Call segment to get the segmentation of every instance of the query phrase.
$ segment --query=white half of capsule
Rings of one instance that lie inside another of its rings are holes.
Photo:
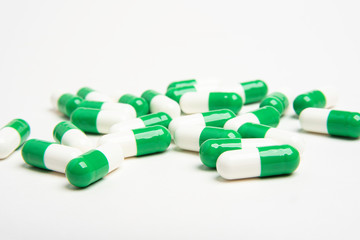
[[[98,114],[96,119],[97,129],[99,133],[109,133],[112,126],[117,123],[123,122],[127,120],[134,119],[134,116],[129,115],[125,114],[119,114],[119,112],[118,111],[110,110],[101,110]]]
[[[14,128],[10,127],[5,127],[1,129],[0,130],[0,159],[2,159],[6,158],[17,149],[21,141],[21,137],[20,135]]]
[[[174,137],[175,132],[179,127],[196,125],[203,126],[205,127],[206,125],[203,115],[200,113],[196,114],[194,114],[186,116],[182,116],[171,121],[168,128],[170,133],[171,133],[171,136]]]
[[[125,131],[135,129],[146,127],[144,123],[140,118],[135,118],[137,119],[133,119],[118,123],[114,124],[110,129],[110,133],[113,133]]]
[[[270,128],[266,133],[264,137],[266,138],[270,138],[276,140],[280,145],[285,144],[291,145],[299,151],[299,153],[303,153],[305,149],[306,146],[305,141],[300,135],[292,132],[276,128]]]
[[[321,133],[328,133],[327,126],[327,120],[329,115],[331,111],[330,109],[309,108],[306,108],[300,113],[299,118],[301,126],[302,129],[307,131]]]
[[[171,99],[166,96],[162,95],[158,95],[154,97],[153,97],[150,103],[150,112],[153,113],[164,112],[168,114],[172,119],[176,118],[180,116],[181,112],[179,104],[175,101]]]
[[[256,177],[260,176],[261,172],[261,161],[259,152],[257,148],[245,148],[247,149],[235,150],[227,151],[221,154],[218,159],[216,164],[216,168],[221,177],[231,180],[232,179],[238,179]]]
[[[252,113],[247,113],[240,115],[227,121],[224,126],[225,129],[229,129],[237,131],[242,125],[248,122],[255,123],[259,124],[260,123],[256,115]]]
[[[199,144],[200,136],[205,126],[185,126],[177,128],[174,134],[174,141],[177,146],[182,149],[198,152],[200,148]]]
[[[121,112],[123,114],[129,115],[129,117],[134,118],[136,118],[137,113],[133,106],[132,106],[128,104],[111,102],[106,102],[102,104],[101,109],[102,110],[112,110]]]
[[[82,151],[76,148],[58,144],[50,144],[45,151],[43,159],[44,164],[46,168],[57,172],[64,173],[67,165],[71,160],[77,157],[82,154]]]
[[[137,155],[137,145],[134,133],[133,132],[133,131],[128,130],[130,131],[124,131],[120,133],[113,133],[102,136],[99,140],[98,145],[101,146],[108,143],[112,143],[116,144],[117,147],[122,149],[124,158],[135,156]]]
[[[337,104],[338,100],[338,92],[334,87],[328,86],[320,89],[320,91],[324,94],[326,101],[325,108],[329,108],[333,107]]]
[[[67,131],[66,131],[62,137],[61,140],[61,144],[72,147],[76,148],[82,151],[82,152],[86,152],[94,148],[95,147],[93,143],[85,134],[85,133],[78,129],[71,129]]]
[[[108,142],[106,143],[105,143],[96,148],[96,150],[98,150],[104,154],[108,162],[109,166],[109,171],[107,172],[110,172],[118,168],[122,165],[124,158],[123,149],[117,144],[113,142]]]
[[[197,113],[202,112],[208,112],[209,110],[209,92],[186,92],[180,99],[180,107],[183,112],[187,114]]]
[[[282,144],[274,139],[266,138],[242,138],[241,141],[241,145],[242,149],[251,148],[253,148],[267,146],[281,145]]]
[[[91,91],[93,92],[89,92],[85,97],[85,100],[93,101],[108,102],[112,102],[112,101],[111,97],[108,96],[100,92],[95,91]]]

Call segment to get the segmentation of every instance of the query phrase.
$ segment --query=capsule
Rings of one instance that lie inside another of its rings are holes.
[[[85,132],[92,133],[109,133],[111,128],[114,124],[128,120],[133,118],[133,116],[128,115],[112,110],[103,110],[87,108],[77,108],[71,115],[71,122],[80,129]]]
[[[279,143],[272,139],[248,138],[226,138],[222,139],[210,139],[206,141],[201,145],[200,150],[200,159],[204,165],[210,168],[216,168],[216,163],[219,156],[226,151],[242,149],[259,147],[264,146],[269,146],[278,145]]]
[[[70,183],[75,186],[81,188],[86,187],[102,178],[110,172],[120,167],[124,159],[122,148],[116,144],[112,143],[106,143],[77,157],[73,159],[67,164],[65,172],[67,178]]]
[[[91,88],[87,87],[82,87],[84,88],[79,89],[77,93],[77,95],[83,99],[93,101],[110,102],[113,100],[108,96],[107,95],[97,91]]]
[[[169,115],[163,112],[157,112],[159,113],[155,113],[142,116],[135,119],[130,120],[115,124],[110,128],[110,133],[120,132],[125,130],[129,130],[147,127],[159,125],[163,126],[167,128],[172,119]]]
[[[171,82],[168,86],[167,89],[168,90],[172,88],[184,87],[188,86],[192,86],[198,83],[197,82],[195,79],[191,79],[189,80],[184,80]]]
[[[240,134],[233,130],[227,130],[222,128],[214,127],[210,127],[198,126],[194,125],[190,126],[179,127],[175,132],[174,137],[174,141],[177,146],[182,149],[192,151],[198,152],[202,143],[209,139],[230,138],[241,138]]]
[[[173,119],[170,123],[168,128],[172,136],[174,136],[175,131],[178,127],[183,126],[198,125],[202,126],[223,127],[226,121],[230,119],[235,117],[235,115],[232,111],[224,109],[225,110],[217,110],[201,113],[193,114],[185,116],[182,116],[176,119]]]
[[[313,107],[314,108],[330,108],[334,106],[337,102],[338,98],[338,94],[337,93],[334,89],[330,88],[325,88],[321,90],[314,90],[297,96],[294,101],[293,105],[294,110],[298,116],[305,108]]]
[[[164,95],[161,94],[153,90],[147,90],[140,96],[143,98],[148,102],[150,108],[150,112],[152,113],[163,112],[167,113],[171,118],[175,118],[180,116],[181,112],[180,107],[178,103]]]
[[[106,102],[92,101],[84,100],[83,102],[79,104],[79,107],[88,108],[90,108],[102,110],[111,110],[118,111],[123,114],[130,116],[132,117],[130,118],[135,118],[137,114],[136,111],[131,105],[127,104],[111,102]]]
[[[280,92],[274,92],[270,94],[263,99],[260,104],[260,108],[263,107],[267,106],[271,106],[275,108],[282,116],[287,109],[289,104],[289,101],[286,95]]]
[[[183,112],[187,114],[206,112],[214,110],[224,109],[228,109],[232,111],[236,114],[239,112],[242,107],[243,103],[242,104],[242,99],[237,93],[229,92],[209,92],[211,93],[203,92],[188,92],[183,95],[180,100],[180,107]]]
[[[269,106],[265,106],[265,107],[260,108],[251,112],[247,113],[241,115],[231,119],[225,123],[224,128],[227,129],[231,129],[237,131],[238,131],[240,127],[244,124],[248,122],[264,124],[265,125],[276,127],[279,123],[280,119],[280,115],[278,111],[274,108]]]
[[[86,152],[94,148],[94,144],[92,142],[85,134],[85,133],[75,126],[75,125],[68,121],[65,121],[58,123],[55,127],[53,131],[53,137],[55,141],[63,145],[64,145],[76,148],[82,151],[82,152]]]
[[[99,145],[101,145],[110,142],[116,143],[117,146],[123,149],[125,158],[129,157],[146,155],[165,151],[169,146],[171,142],[171,137],[169,131],[165,127],[161,126],[151,126],[153,127],[148,127],[130,130],[119,133],[114,133],[105,135],[99,139]]]
[[[83,100],[83,99],[77,96],[70,93],[66,93],[54,92],[51,97],[53,105],[57,110],[65,115],[65,116],[70,117],[71,113],[80,105]]]
[[[326,109],[312,108],[307,108],[301,112],[299,117],[302,129],[312,132],[329,134],[329,135],[345,137],[354,138],[358,138],[360,135],[360,113],[356,112],[343,111]]]
[[[128,104],[132,106],[135,110],[137,114],[137,118],[138,117],[145,115],[149,113],[149,105],[147,101],[144,98],[135,96],[136,95],[129,94],[125,94],[121,96],[118,101],[120,103]]]
[[[221,154],[218,159],[216,165],[217,172],[224,178],[229,180],[258,177],[263,177],[288,174],[293,173],[297,168],[300,162],[300,156],[297,150],[293,147],[289,145],[279,145],[277,146],[268,146],[227,151]]]
[[[22,156],[24,161],[28,164],[35,167],[44,169],[64,173],[67,165],[71,160],[81,155],[82,151],[76,148],[58,144],[53,142],[49,142],[41,140],[35,139],[31,139],[26,141],[22,150]]]
[[[304,152],[305,146],[305,142],[303,138],[298,134],[288,131],[260,124],[250,123],[245,123],[240,127],[238,131],[244,139],[245,138],[268,138],[276,140],[280,144],[288,144],[293,146],[300,151],[300,153]]]
[[[15,119],[10,122],[0,129],[0,159],[5,159],[24,143],[29,136],[30,134],[30,127],[28,123],[24,120],[22,119]]]

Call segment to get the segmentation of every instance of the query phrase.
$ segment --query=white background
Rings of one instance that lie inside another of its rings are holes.
[[[0,5],[0,87],[1,127],[15,117],[25,118],[31,125],[31,138],[51,140],[53,127],[64,118],[53,110],[50,103],[50,95],[57,88],[72,92],[83,86],[90,86],[106,93],[127,92],[139,94],[150,87],[163,92],[170,81],[193,78],[229,82],[262,79],[268,83],[270,91],[289,86],[299,93],[332,84],[339,88],[340,98],[337,108],[355,111],[359,111],[360,48],[359,1],[90,1],[1,1]],[[360,177],[359,140],[348,140],[302,132],[293,112],[289,111],[278,127],[297,132],[306,138],[307,148],[298,170],[291,176],[226,182],[217,173],[202,166],[197,154],[180,151],[172,145],[166,153],[126,160],[122,167],[88,188],[80,190],[71,186],[63,175],[36,169],[25,165],[19,150],[7,159],[0,161],[0,239],[132,239],[359,239],[360,205],[359,185]],[[243,109],[257,108],[257,104]]]

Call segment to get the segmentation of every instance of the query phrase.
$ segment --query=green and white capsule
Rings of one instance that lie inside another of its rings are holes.
[[[106,143],[77,157],[73,159],[67,164],[65,172],[67,178],[69,182],[73,185],[77,187],[86,187],[95,182],[99,180],[105,176],[110,172],[120,167],[124,159],[122,148],[116,144],[112,143]]]
[[[227,151],[221,154],[218,159],[216,165],[217,172],[224,178],[229,180],[258,177],[263,177],[289,174],[293,173],[297,168],[300,162],[300,156],[297,150],[293,147],[289,145],[280,145],[278,146],[269,146]]]
[[[181,112],[179,104],[173,100],[164,95],[161,94],[153,90],[147,90],[140,96],[143,98],[148,102],[150,108],[150,112],[152,113],[163,112],[167,113],[172,118],[176,118],[180,116]]]
[[[77,95],[83,99],[91,101],[109,102],[113,101],[112,100],[111,97],[107,96],[107,95],[93,89],[88,87],[84,87],[80,89],[79,89],[77,93]]]
[[[142,116],[135,119],[130,120],[123,122],[115,124],[110,128],[110,133],[122,132],[123,131],[141,128],[159,125],[163,126],[167,128],[172,119],[169,115],[163,112],[157,112],[159,113],[155,113]]]
[[[177,146],[182,149],[192,151],[198,152],[202,143],[209,139],[230,138],[241,138],[240,134],[233,130],[227,130],[222,128],[214,127],[208,127],[192,125],[193,126],[189,126],[179,127],[175,132],[174,137],[174,141]]]
[[[188,92],[183,95],[180,100],[180,107],[183,112],[187,114],[206,112],[214,110],[225,109],[231,110],[237,115],[243,104],[242,99],[237,93],[229,92]]]
[[[55,127],[53,131],[53,137],[55,141],[63,145],[64,145],[76,148],[82,151],[82,152],[86,152],[94,148],[94,144],[92,142],[85,134],[85,133],[75,126],[75,125],[68,121],[65,121],[58,123]]]
[[[286,95],[280,92],[274,92],[270,94],[263,99],[260,104],[260,108],[262,107],[269,106],[274,107],[282,116],[287,109],[289,104],[289,101]]]
[[[331,88],[324,88],[320,90],[314,90],[297,96],[294,101],[293,104],[294,111],[295,111],[298,116],[304,109],[311,107],[316,108],[329,108],[333,107],[337,103],[338,97],[337,91],[335,89]]]
[[[345,137],[354,138],[358,138],[360,135],[360,113],[354,112],[334,110],[314,108],[307,108],[301,112],[299,117],[302,129],[312,132],[329,134],[329,135]]]
[[[131,105],[135,110],[137,114],[137,118],[138,117],[145,115],[149,113],[149,105],[147,101],[144,98],[135,96],[136,95],[128,94],[123,94],[118,100],[119,103],[122,103]]]
[[[193,114],[185,116],[182,116],[171,121],[168,128],[172,136],[174,136],[175,130],[181,126],[186,126],[197,125],[202,126],[223,127],[225,123],[226,122],[230,119],[235,117],[235,115],[232,111],[224,109],[225,110],[217,110],[201,113]]]
[[[78,106],[81,107],[86,108],[90,108],[102,110],[109,110],[118,111],[123,114],[129,116],[129,118],[136,118],[137,113],[136,112],[136,111],[131,105],[127,104],[111,102],[107,102],[91,101],[85,100]]]
[[[263,107],[248,113],[242,114],[236,117],[231,119],[225,123],[224,128],[227,129],[231,129],[237,131],[238,131],[241,126],[246,123],[249,122],[255,123],[262,124],[275,127],[279,124],[280,119],[280,115],[278,111],[274,108],[269,106],[264,106],[266,107]]]
[[[268,138],[276,140],[280,144],[288,144],[293,146],[300,151],[300,153],[304,152],[305,146],[305,142],[303,138],[298,134],[289,131],[283,130],[260,124],[250,123],[245,123],[240,127],[238,131],[244,139],[245,138]]]
[[[226,151],[235,150],[258,147],[278,145],[279,143],[272,139],[248,138],[226,138],[222,139],[210,139],[206,141],[201,145],[200,150],[200,159],[204,165],[210,168],[216,168],[216,163],[219,156]]]
[[[87,108],[77,108],[71,115],[71,122],[80,129],[85,132],[92,133],[109,133],[112,126],[117,123],[132,119],[132,116],[120,113],[119,111],[109,110],[103,110]]]
[[[57,92],[53,93],[51,98],[54,108],[68,117],[70,117],[71,113],[80,105],[83,100],[83,99],[73,94],[69,93],[68,93]]]
[[[116,143],[117,146],[123,149],[125,158],[129,157],[146,155],[165,151],[169,146],[171,142],[171,137],[169,131],[165,127],[161,126],[151,126],[153,127],[148,127],[125,131],[118,133],[114,133],[105,135],[99,139],[99,145],[105,144],[109,142]]]
[[[24,143],[29,136],[30,134],[30,127],[28,123],[24,120],[22,119],[15,119],[10,122],[0,129],[0,159],[5,159]]]
[[[184,80],[171,82],[168,86],[167,89],[168,90],[172,88],[184,87],[188,86],[192,86],[198,83],[197,82],[195,79],[191,79],[189,80]]]
[[[77,157],[82,154],[82,151],[76,148],[58,144],[57,143],[40,140],[35,139],[31,139],[26,141],[22,150],[22,156],[25,162],[30,165],[35,167],[58,172],[65,173],[65,169],[68,163],[73,159]]]

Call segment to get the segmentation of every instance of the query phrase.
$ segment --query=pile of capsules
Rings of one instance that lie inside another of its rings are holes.
[[[81,88],[76,95],[69,93],[57,93],[52,96],[53,103],[57,110],[68,117],[71,121],[63,121],[57,124],[53,131],[54,142],[32,139],[26,141],[30,133],[30,126],[23,119],[15,119],[0,130],[0,158],[5,158],[22,145],[22,156],[25,162],[35,167],[64,173],[71,184],[77,187],[86,187],[102,178],[122,164],[124,158],[147,155],[166,151],[173,140],[177,147],[185,150],[199,152],[202,163],[209,168],[214,168],[226,180],[290,174],[296,170],[300,162],[300,156],[304,149],[304,141],[298,134],[276,128],[289,103],[288,96],[283,92],[274,92],[268,95],[268,88],[264,81],[258,80],[232,84],[202,85],[195,80],[171,82],[165,95],[152,90],[145,91],[140,97],[130,94],[126,94],[114,99],[102,93],[87,87]],[[293,107],[300,120],[301,126],[305,131],[321,133],[350,138],[358,138],[360,134],[360,114],[356,112],[341,111],[328,109],[335,105],[338,97],[334,91],[327,89],[309,91],[297,96],[293,102]],[[244,103],[249,104],[260,102],[259,109],[238,115]],[[85,133],[102,134],[96,146]]]

